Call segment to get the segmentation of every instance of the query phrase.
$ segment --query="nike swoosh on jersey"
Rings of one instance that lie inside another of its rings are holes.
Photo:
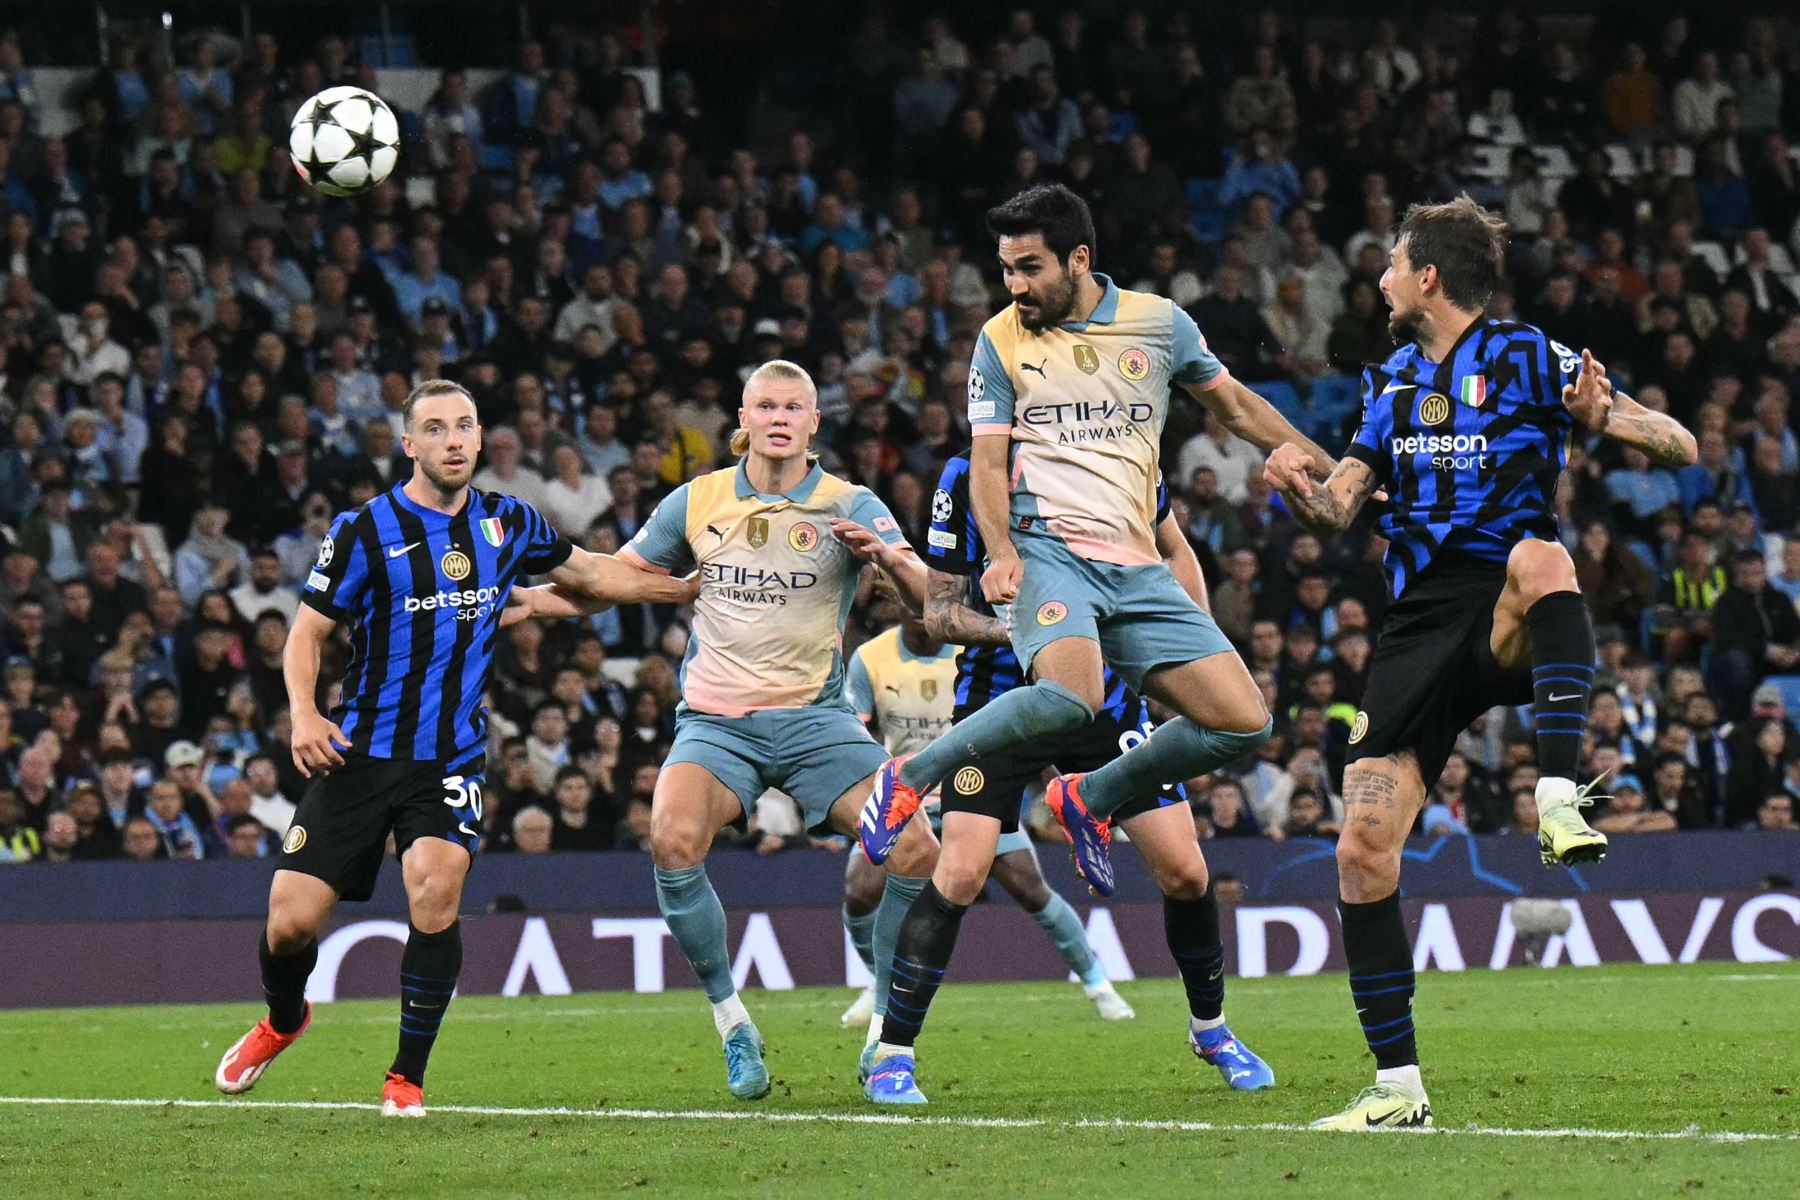
[[[421,544],[418,542],[413,542],[395,549],[390,549],[387,554],[388,558],[392,559],[400,557]]]
[[[1407,388],[1405,387],[1414,386],[1400,383],[1389,383],[1382,391],[1379,395],[1385,395]]]

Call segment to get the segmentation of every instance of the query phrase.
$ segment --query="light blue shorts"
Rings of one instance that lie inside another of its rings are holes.
[[[1036,653],[1051,642],[1070,636],[1098,641],[1105,661],[1133,691],[1141,692],[1145,675],[1156,668],[1198,660],[1235,649],[1213,620],[1186,594],[1165,565],[1122,566],[1083,559],[1054,537],[1025,535],[1014,538],[1025,568],[1018,596],[1011,606],[1010,627],[1014,652],[1027,673]]]
[[[1030,850],[1032,846],[1032,839],[1021,827],[1000,834],[994,855],[996,860],[1009,853],[1021,850]],[[930,814],[933,833],[941,839],[942,833],[942,810],[934,808]]]
[[[996,860],[1010,853],[1023,850],[1029,852],[1032,847],[1032,841],[1028,834],[1022,829],[1016,829],[1000,836],[995,853]]]
[[[809,833],[829,833],[829,809],[843,794],[878,770],[888,755],[853,712],[838,707],[765,710],[734,718],[685,711],[678,717],[674,742],[663,766],[689,762],[707,770],[733,792],[748,813],[767,788],[777,788],[800,804]]]

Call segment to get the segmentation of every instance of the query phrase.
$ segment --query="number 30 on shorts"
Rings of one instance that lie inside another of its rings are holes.
[[[466,777],[462,775],[451,775],[443,778],[442,785],[446,793],[444,803],[456,808],[466,808],[471,811],[475,820],[479,821],[482,816],[482,783],[480,777]]]

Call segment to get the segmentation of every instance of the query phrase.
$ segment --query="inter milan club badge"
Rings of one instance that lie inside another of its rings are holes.
[[[440,565],[443,574],[452,581],[460,581],[468,576],[471,570],[471,561],[464,553],[454,548],[446,552],[441,560]]]
[[[1418,404],[1417,415],[1419,424],[1430,426],[1441,424],[1450,416],[1451,407],[1449,399],[1441,393],[1432,392],[1421,397]]]

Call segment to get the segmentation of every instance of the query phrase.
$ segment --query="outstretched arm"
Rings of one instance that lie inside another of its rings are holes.
[[[1330,475],[1337,462],[1313,442],[1295,429],[1279,411],[1265,399],[1234,378],[1227,377],[1211,389],[1198,384],[1184,383],[1183,388],[1232,432],[1265,452],[1269,452],[1285,444],[1294,446],[1309,458],[1313,475],[1322,479]]]
[[[934,638],[947,643],[965,645],[1004,646],[1011,644],[1007,625],[995,617],[978,613],[966,603],[969,585],[968,577],[932,569],[928,571],[923,618],[927,630]]]
[[[1697,461],[1696,437],[1671,417],[1647,408],[1623,393],[1617,392],[1606,375],[1606,368],[1585,349],[1576,383],[1563,386],[1562,401],[1571,414],[1586,428],[1640,450],[1655,462],[1672,467],[1684,467]]]
[[[1345,456],[1322,484],[1315,484],[1309,474],[1310,460],[1300,447],[1289,444],[1280,447],[1271,455],[1265,468],[1264,479],[1282,496],[1303,527],[1320,536],[1329,536],[1347,529],[1364,503],[1376,492],[1379,482],[1373,470],[1358,458]]]
[[[829,524],[832,532],[858,559],[881,569],[894,583],[901,600],[912,613],[921,614],[925,602],[927,569],[912,548],[904,541],[888,542],[875,532],[855,521],[845,518],[832,518]]]
[[[587,612],[597,612],[609,605],[644,603],[683,605],[692,602],[698,593],[698,582],[691,578],[679,578],[653,568],[628,549],[617,555],[593,553],[576,547],[563,564],[548,574],[547,579],[558,588],[581,596]]]

